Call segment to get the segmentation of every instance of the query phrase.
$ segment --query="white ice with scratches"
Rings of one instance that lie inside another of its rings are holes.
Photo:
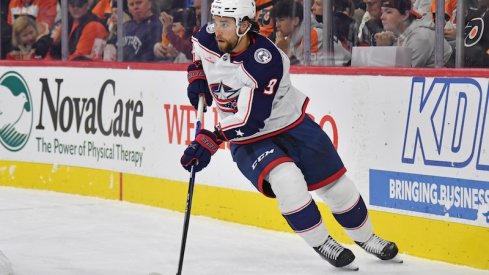
[[[60,275],[147,275],[154,271],[165,275],[176,274],[183,223],[183,213],[131,203],[45,191],[0,187],[0,249],[11,261],[16,275],[35,275],[39,274]],[[404,264],[382,262],[355,246],[348,246],[355,252],[360,272],[337,270],[324,261],[296,235],[272,231],[220,221],[200,216],[191,216],[190,226],[183,270],[184,275],[303,275],[347,274],[356,275],[408,274],[453,275],[488,275],[487,271],[416,258],[403,254]],[[182,196],[182,207],[187,199]]]

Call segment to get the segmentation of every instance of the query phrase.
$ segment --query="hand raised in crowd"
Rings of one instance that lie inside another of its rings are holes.
[[[283,35],[281,31],[277,31],[276,34],[275,45],[283,51],[290,57],[290,49],[289,51],[290,42],[288,38]]]
[[[456,36],[456,29],[454,28],[446,28],[448,29],[444,29],[444,36],[447,41],[450,41],[455,40]]]
[[[161,15],[160,19],[163,25],[163,34],[166,35],[172,31],[173,19],[173,17],[165,12],[162,12]]]
[[[393,33],[389,31],[382,31],[384,32],[376,33],[375,36],[374,36],[376,40],[377,46],[392,46],[394,42],[395,38],[396,39]]]
[[[153,50],[156,57],[161,58],[172,58],[176,57],[179,53],[171,44],[167,45],[163,45],[162,43],[156,43],[154,46]]]
[[[156,43],[154,46],[153,50],[156,57],[163,58],[167,58],[170,56],[170,52],[169,45],[164,45],[161,43]]]
[[[179,53],[178,49],[177,51],[176,49],[173,45],[169,44],[168,47],[168,57],[175,58]]]

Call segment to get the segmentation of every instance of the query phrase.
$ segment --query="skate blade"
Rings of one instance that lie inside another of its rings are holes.
[[[403,263],[403,260],[399,255],[398,253],[395,257],[387,261],[399,263]]]
[[[356,261],[354,261],[349,264],[345,266],[341,267],[343,269],[355,271],[358,271],[359,270],[359,266],[354,262]]]

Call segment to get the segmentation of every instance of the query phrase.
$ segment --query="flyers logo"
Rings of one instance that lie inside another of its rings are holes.
[[[485,25],[483,20],[481,19],[483,18],[476,18],[474,19],[473,19],[466,25],[465,30],[465,42],[464,42],[466,47],[471,47],[477,44],[481,39],[484,32]]]
[[[271,8],[265,8],[264,10],[263,8],[258,16],[258,20],[262,26],[269,26],[271,22],[270,9]]]

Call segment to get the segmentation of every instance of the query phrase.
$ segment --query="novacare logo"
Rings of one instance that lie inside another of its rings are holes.
[[[10,151],[19,151],[24,147],[28,140],[31,132],[33,119],[32,104],[31,96],[27,84],[20,74],[13,72],[6,72],[0,79],[0,142],[4,147]]]

